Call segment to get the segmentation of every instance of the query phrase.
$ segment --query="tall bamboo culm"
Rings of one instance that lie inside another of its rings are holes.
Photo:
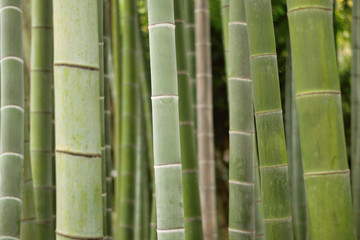
[[[187,64],[189,75],[189,79],[191,87],[192,108],[193,116],[195,139],[196,141],[197,124],[196,91],[196,63],[195,40],[195,11],[194,13],[195,1],[193,0],[184,0],[184,11],[186,42],[186,46]]]
[[[255,193],[254,197],[255,217],[255,240],[263,240],[265,239],[264,232],[264,226],[262,208],[261,188],[260,183],[261,183],[260,178],[259,165],[258,160],[257,147],[255,147],[255,151],[254,156],[255,156],[254,160],[255,170]]]
[[[167,0],[149,0],[148,5],[149,29],[152,90],[153,135],[155,180],[156,192],[157,224],[157,232],[159,240],[185,240],[183,199],[182,188],[182,171],[180,144],[178,93],[175,36],[174,9],[174,2]]]
[[[212,88],[211,46],[210,39],[210,21],[209,0],[196,0],[195,5],[196,39],[196,68],[197,90],[197,139],[199,170],[199,181],[201,202],[204,237],[205,240],[218,239],[217,226],[216,195],[215,168],[214,137],[213,127]]]
[[[245,0],[245,5],[248,28],[248,33],[250,54],[251,72],[253,83],[254,104],[260,167],[261,179],[261,189],[264,224],[265,239],[287,240],[292,239],[292,220],[290,210],[290,202],[288,176],[288,166],[286,156],[286,147],[281,104],[275,41],[271,4],[271,0]]]
[[[223,43],[225,59],[226,74],[230,73],[229,72],[229,59],[228,61],[229,55],[229,11],[229,0],[221,0],[221,11],[222,25]],[[227,79],[225,80],[228,80],[228,76]]]
[[[358,240],[360,237],[360,181],[359,183],[360,177],[360,144],[360,133],[358,121],[360,118],[360,110],[359,106],[360,102],[360,96],[359,92],[360,86],[359,80],[360,82],[360,35],[360,4],[359,0],[353,0],[352,17],[352,56],[351,79],[351,149],[352,187],[353,201],[355,221],[355,227]]]
[[[52,101],[53,67],[53,34],[52,11],[52,1],[42,0],[34,0],[32,3],[32,30],[31,53],[31,82],[30,105],[30,120],[31,124],[30,133],[30,144],[31,160],[34,184],[34,189],[36,218],[39,240],[44,239],[50,240],[55,238],[55,225],[53,215],[53,206],[54,202],[53,197],[53,173],[54,163],[52,158],[53,150],[53,141],[52,118],[53,110]]]
[[[301,152],[303,163],[306,194],[309,219],[309,228],[311,239],[327,240],[340,239],[355,239],[355,234],[351,196],[349,169],[348,170],[341,102],[340,84],[336,58],[332,14],[332,1],[309,1],[287,0],[292,52],[292,57],[296,90],[296,102],[299,123]]]
[[[30,152],[29,129],[29,111],[27,107],[25,107],[25,116],[24,123],[25,121],[24,130],[24,164],[23,187],[23,197],[21,215],[21,220],[20,239],[25,240],[38,240],[37,234],[37,230],[35,210],[33,183],[31,164],[30,157]]]
[[[183,12],[184,8],[183,1],[179,0],[174,1],[176,32],[175,30],[176,42],[177,72],[179,95],[179,113],[180,135],[181,156],[182,166],[183,191],[184,203],[185,231],[185,239],[203,239],[203,232],[201,214],[198,172],[198,165],[194,133],[194,127],[192,107],[191,88],[189,79],[189,75],[186,52],[185,24]]]
[[[229,240],[250,239],[254,239],[255,235],[254,183],[254,172],[255,135],[253,106],[252,83],[250,69],[249,50],[246,18],[244,0],[229,0],[229,59],[228,57],[229,70],[228,71],[230,124],[229,137],[230,146],[229,153],[230,160],[229,171],[229,189],[230,193],[229,200]]]
[[[57,218],[56,227],[57,240],[76,239],[103,239],[103,217],[101,192],[102,188],[101,131],[101,123],[99,93],[99,80],[98,15],[97,0],[54,0],[54,63],[56,138],[56,171],[57,193]]]
[[[1,1],[0,7],[1,15],[1,114],[1,130],[0,181],[0,239],[19,239],[20,235],[20,225],[22,201],[22,174],[24,155],[24,66],[22,40],[22,0],[15,1]]]

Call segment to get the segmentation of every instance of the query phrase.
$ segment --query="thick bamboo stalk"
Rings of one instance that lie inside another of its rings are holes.
[[[224,49],[225,61],[226,72],[227,76],[228,76],[229,70],[229,26],[229,0],[221,0],[221,12],[222,24],[223,44]],[[228,77],[227,78],[228,81]]]
[[[136,67],[136,58],[135,54],[136,48],[136,24],[137,2],[132,0],[125,0],[121,3],[123,8],[121,11],[122,15],[121,19],[122,27],[123,44],[122,65],[122,77],[123,81],[122,86],[122,112],[121,129],[123,130],[121,133],[121,153],[120,182],[120,200],[119,219],[117,219],[118,239],[123,240],[132,239],[134,236],[134,229],[135,191],[136,144],[136,95],[137,88]]]
[[[19,239],[20,235],[20,224],[22,199],[22,174],[24,153],[24,66],[22,40],[22,0],[15,1],[1,1],[0,7],[1,15],[1,114],[1,134],[0,139],[1,144],[0,167],[0,239]]]
[[[271,4],[271,0],[245,0],[245,5],[248,28],[248,33],[250,54],[251,72],[253,82],[254,104],[260,166],[262,202],[263,211],[265,239],[272,239],[276,240],[287,239],[292,239],[292,220],[290,210],[290,205],[288,175],[288,166],[286,156],[286,147],[281,104],[275,41]]]
[[[252,83],[250,71],[249,49],[247,27],[244,0],[229,0],[229,54],[228,61],[229,67],[228,77],[230,124],[229,128],[229,140],[230,144],[229,151],[229,240],[251,239],[255,239],[255,220],[254,197],[254,183],[255,185],[254,172],[255,134],[253,104]]]
[[[360,118],[359,114],[360,114],[359,108],[360,98],[359,90],[360,86],[359,82],[360,80],[360,28],[359,30],[360,24],[360,4],[359,0],[353,0],[352,19],[352,55],[351,78],[351,159],[352,189],[354,209],[355,223],[355,227],[358,240],[360,237],[360,181],[359,183],[360,177],[360,133],[358,121]]]
[[[27,107],[25,107],[25,111],[24,140],[24,164],[23,187],[23,198],[21,214],[21,220],[20,239],[25,240],[38,240],[37,234],[37,230],[35,210],[34,196],[33,187],[33,182],[31,166],[30,155],[29,129],[29,111]]]
[[[97,0],[54,0],[54,63],[56,138],[56,171],[57,193],[57,240],[74,239],[103,239],[103,220],[101,191],[102,187],[101,132],[101,123],[99,93],[99,78],[98,15]]]
[[[310,1],[287,0],[289,21],[296,94],[296,103],[298,114],[302,161],[303,159],[305,186],[309,217],[309,229],[311,238],[319,240],[325,239],[329,240],[338,239],[355,239],[350,183],[345,142],[341,103],[340,84],[337,67],[332,19],[332,6],[331,1],[318,0]]]
[[[182,186],[180,142],[178,92],[175,37],[174,10],[174,2],[166,0],[149,0],[148,5],[151,72],[152,86],[152,98],[154,159],[156,194],[157,220],[157,232],[159,240],[185,240],[183,199]]]
[[[53,151],[52,141],[53,137],[52,126],[52,114],[53,112],[51,87],[53,83],[53,34],[52,11],[52,1],[34,0],[32,3],[32,25],[31,58],[31,83],[30,106],[30,119],[31,123],[30,134],[30,142],[31,160],[34,183],[34,189],[36,217],[39,239],[55,239],[55,225],[53,217],[53,206],[54,202],[53,197],[53,161],[52,157]]]
[[[194,10],[195,0],[184,0],[184,15],[186,30],[185,32],[186,36],[186,47],[187,63],[189,75],[189,79],[191,87],[190,95],[192,100],[192,107],[194,127],[194,131],[195,135],[194,138],[196,139],[197,126],[197,122],[196,93],[196,55],[195,48],[196,50],[195,43],[195,14]]]
[[[198,150],[199,172],[199,179],[203,227],[205,240],[218,238],[217,229],[216,193],[215,172],[214,137],[213,127],[212,94],[212,77],[210,31],[210,23],[209,0],[196,0],[195,5],[196,39],[196,61],[197,95],[197,142]]]
[[[183,4],[181,0],[175,0],[174,3],[176,32],[175,30],[176,42],[177,72],[179,95],[179,112],[180,134],[181,157],[182,165],[183,192],[184,202],[185,234],[185,239],[203,239],[203,234],[200,199],[198,173],[198,164],[196,150],[194,131],[194,125],[192,113],[192,108],[191,89],[190,85],[186,51],[185,24],[183,13]]]

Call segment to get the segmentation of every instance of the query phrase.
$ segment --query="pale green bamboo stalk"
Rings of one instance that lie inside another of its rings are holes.
[[[255,151],[254,156],[255,156],[254,160],[255,170],[255,194],[254,198],[255,212],[255,240],[264,240],[264,227],[262,209],[261,186],[261,182],[259,174],[260,174],[259,169],[258,156],[257,151],[257,147],[255,147]]]
[[[192,106],[195,140],[196,138],[197,127],[197,123],[196,92],[196,68],[195,35],[195,14],[194,10],[195,0],[184,0],[184,17],[186,25],[186,32],[185,30],[186,38],[186,47],[187,63],[189,75],[189,79],[191,87],[191,92]],[[196,145],[196,140],[195,143]]]
[[[174,2],[167,0],[149,0],[148,5],[149,27],[150,51],[152,90],[152,102],[154,143],[154,161],[156,193],[157,223],[157,232],[159,240],[185,240],[183,199],[182,188],[180,140],[179,119],[178,94],[175,36],[174,11]]]
[[[360,85],[359,83],[360,75],[360,28],[359,30],[360,24],[359,25],[360,17],[360,5],[359,0],[353,0],[352,19],[352,55],[351,78],[351,160],[352,188],[355,223],[355,227],[357,236],[357,239],[360,239],[360,195],[360,151],[359,153],[360,145],[360,132],[358,122],[360,111],[359,107],[360,99],[359,89]]]
[[[99,62],[98,15],[97,0],[54,0],[54,68],[55,90],[56,148],[57,214],[57,240],[74,239],[103,239],[103,220],[101,191],[102,187],[101,132],[101,123],[99,93]]]
[[[225,61],[226,72],[227,76],[228,76],[229,70],[229,26],[229,0],[221,0],[221,9],[222,25],[223,45],[224,49]],[[228,80],[228,77],[227,78],[226,80]]]
[[[181,151],[182,171],[183,187],[184,207],[185,229],[185,239],[203,239],[203,234],[200,199],[198,173],[198,163],[196,153],[196,149],[194,131],[194,125],[192,113],[191,84],[190,83],[186,52],[185,23],[183,13],[183,4],[181,0],[175,0],[174,3],[176,32],[175,30],[176,42],[177,72],[179,96],[179,107],[180,141]]]
[[[29,112],[27,107],[25,107],[24,144],[24,164],[23,187],[23,198],[21,216],[20,239],[25,240],[38,240],[35,210],[33,183],[30,156],[29,128]]]
[[[53,112],[51,87],[53,83],[53,35],[52,12],[52,1],[42,0],[34,0],[32,3],[32,25],[31,58],[31,83],[30,106],[30,119],[31,123],[30,134],[30,144],[31,160],[34,183],[34,191],[35,201],[36,219],[38,231],[38,238],[46,240],[55,239],[55,225],[53,215],[54,203],[53,196],[53,173],[54,163],[52,158],[53,150],[52,141],[53,137],[52,126],[52,114]]]
[[[288,0],[287,2],[289,21],[296,94],[296,102],[299,125],[301,152],[304,169],[304,177],[309,218],[309,224],[310,238],[319,240],[355,239],[355,234],[351,196],[350,181],[346,150],[341,102],[340,84],[336,58],[332,16],[332,1]]]
[[[7,239],[19,239],[20,235],[20,226],[22,198],[22,174],[24,154],[24,69],[22,38],[22,0],[15,1],[1,1],[0,5],[1,17],[1,101],[1,134],[0,139],[1,144],[0,167],[0,238]]]
[[[255,183],[254,174],[255,133],[253,104],[252,83],[250,71],[249,49],[247,27],[244,0],[229,0],[229,27],[228,31],[229,35],[228,75],[229,105],[230,119],[229,128],[229,195],[229,240],[251,239],[255,239],[255,220],[254,197],[254,185]]]
[[[248,33],[250,54],[251,72],[253,83],[254,104],[258,145],[261,180],[262,205],[263,211],[265,239],[287,240],[292,239],[292,221],[290,209],[290,201],[288,175],[288,166],[286,156],[286,148],[280,94],[276,51],[274,29],[272,17],[271,0],[245,0],[245,5],[248,28]]]
[[[202,215],[202,219],[204,235],[205,240],[218,239],[217,226],[216,193],[215,172],[214,134],[213,127],[212,94],[212,77],[210,31],[210,23],[209,0],[196,0],[195,5],[196,39],[196,61],[197,95],[197,142],[198,150],[199,172],[199,179]]]
[[[116,226],[119,232],[118,238],[121,240],[133,239],[134,235],[134,223],[135,187],[136,135],[136,94],[137,82],[136,73],[138,70],[136,67],[136,58],[135,54],[136,48],[136,24],[137,2],[132,0],[124,0],[122,3],[121,16],[123,48],[122,61],[122,77],[123,81],[122,86],[122,118],[121,127],[122,131],[121,144],[121,153],[120,182],[120,217]]]

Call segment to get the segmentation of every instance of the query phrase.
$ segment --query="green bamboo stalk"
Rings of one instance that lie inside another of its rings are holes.
[[[21,216],[20,239],[25,240],[38,240],[37,234],[37,230],[35,210],[33,183],[31,164],[30,157],[30,153],[29,130],[29,112],[27,107],[25,107],[25,111],[24,140],[24,164],[23,187],[23,198]]]
[[[111,174],[113,168],[111,148],[112,135],[111,133],[112,129],[111,124],[111,83],[113,76],[113,68],[111,50],[110,22],[109,16],[110,10],[110,0],[105,0],[103,9],[104,25],[104,36],[103,34],[104,47],[104,105],[105,143],[105,156],[106,174],[105,178],[106,182],[106,191],[107,195],[106,200],[106,234],[103,239],[111,239],[112,235],[112,214],[113,196],[112,192],[113,184]]]
[[[353,222],[353,214],[349,176],[341,104],[340,82],[337,67],[332,20],[332,2],[323,0],[309,1],[287,0],[292,52],[292,57],[296,90],[296,103],[298,115],[301,151],[304,169],[304,177],[309,218],[309,228],[311,239],[325,239],[329,240],[336,239],[355,239],[355,232]]]
[[[278,240],[285,239],[292,239],[292,220],[290,210],[289,188],[288,177],[288,166],[286,156],[286,148],[280,94],[276,51],[274,31],[272,16],[271,4],[271,0],[245,0],[245,5],[248,27],[248,33],[250,54],[251,72],[253,83],[254,104],[258,145],[261,180],[261,189],[265,239],[274,239]]]
[[[176,60],[175,30],[174,17],[174,2],[166,0],[149,0],[148,5],[149,27],[150,51],[152,90],[152,102],[154,141],[154,161],[156,193],[157,221],[157,232],[159,240],[185,240],[183,199],[182,188],[180,140],[179,120],[177,71]]]
[[[359,150],[360,138],[360,134],[358,122],[360,111],[359,107],[360,99],[359,89],[360,69],[359,67],[360,63],[360,32],[359,28],[360,14],[360,4],[358,0],[353,0],[352,19],[352,56],[351,79],[351,158],[352,190],[353,198],[355,229],[356,229],[357,239],[360,239],[360,195],[360,154]]]
[[[262,210],[262,206],[261,201],[262,203],[261,192],[261,188],[260,183],[261,183],[260,179],[259,166],[257,152],[257,147],[255,147],[254,159],[255,171],[255,194],[254,198],[255,212],[255,240],[264,240],[264,227]]]
[[[252,83],[250,72],[250,67],[248,39],[244,0],[230,0],[229,3],[229,40],[228,73],[229,105],[230,119],[229,140],[230,144],[229,151],[229,216],[229,240],[244,239],[255,239],[255,220],[254,197],[254,183],[255,185],[254,172],[255,135],[253,106]]]
[[[136,139],[136,90],[137,86],[136,71],[136,58],[135,54],[136,48],[136,24],[137,2],[132,0],[124,0],[122,4],[123,9],[120,11],[124,14],[121,18],[123,42],[122,69],[122,77],[123,81],[122,88],[122,115],[121,130],[123,128],[121,140],[121,155],[120,180],[120,213],[117,228],[119,231],[118,239],[132,239],[134,236],[134,223],[135,185]]]
[[[57,217],[57,240],[76,239],[103,239],[103,220],[101,192],[102,188],[101,131],[101,123],[99,93],[99,79],[98,14],[97,1],[71,0],[54,0],[54,68],[55,90],[56,146]]]
[[[215,171],[214,140],[212,110],[212,78],[211,57],[210,34],[210,23],[209,0],[196,0],[195,5],[196,39],[196,61],[197,95],[197,142],[198,150],[199,172],[199,179],[202,215],[202,220],[205,240],[218,238],[217,227],[216,194]]]
[[[185,232],[185,239],[203,239],[203,234],[201,214],[200,196],[198,178],[198,164],[196,154],[196,149],[194,131],[194,125],[192,113],[191,84],[190,85],[186,51],[185,24],[183,13],[183,4],[181,0],[175,0],[174,3],[176,32],[175,30],[176,42],[177,72],[179,96],[179,113],[180,135],[180,139],[182,167],[183,190],[184,204]]]
[[[222,25],[223,43],[225,59],[226,74],[228,75],[229,71],[229,27],[229,0],[221,0],[221,9]],[[228,81],[228,76],[227,79]]]
[[[0,139],[1,144],[0,167],[0,239],[19,239],[20,235],[20,226],[22,198],[22,174],[24,153],[24,66],[22,40],[22,0],[15,1],[1,1],[0,5],[1,17],[1,101],[1,134]]]
[[[191,86],[191,93],[190,91],[192,102],[192,107],[194,127],[194,136],[196,140],[197,123],[196,92],[196,63],[195,40],[195,17],[194,8],[195,0],[184,0],[184,17],[186,25],[186,32],[185,30],[186,38],[186,47],[187,63],[189,75],[189,79]]]
[[[53,165],[52,152],[53,154],[52,141],[53,136],[52,127],[52,112],[53,112],[51,88],[53,79],[53,39],[52,6],[52,1],[40,0],[34,0],[32,3],[32,25],[31,58],[31,83],[30,106],[30,119],[31,123],[30,134],[30,146],[32,170],[34,182],[34,190],[36,218],[39,239],[55,239],[55,226],[53,216],[53,206],[54,202],[53,197]]]

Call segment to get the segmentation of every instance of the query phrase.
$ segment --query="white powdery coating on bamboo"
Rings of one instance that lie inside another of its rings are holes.
[[[253,79],[246,78],[232,77],[231,78],[230,76],[229,81],[237,81],[250,82],[251,84],[252,80]]]
[[[170,98],[178,100],[179,96],[177,95],[155,95],[157,96],[152,96],[151,98],[152,100],[163,99],[172,99]]]
[[[181,232],[185,232],[185,228],[178,228],[176,229],[167,229],[165,230],[161,229],[157,229],[157,232],[160,233],[174,233]]]
[[[148,28],[150,30],[154,28],[162,27],[166,27],[170,28],[175,29],[175,24],[171,23],[156,23],[158,24],[149,25]]]
[[[182,165],[181,163],[173,163],[175,164],[170,164],[154,165],[155,170],[156,169],[161,168],[173,168],[180,167],[181,169]]]
[[[3,10],[12,9],[17,11],[21,13],[22,14],[23,13],[21,8],[14,6],[4,6],[6,7],[2,7],[0,10],[1,13]]]
[[[249,231],[236,229],[230,228],[228,228],[229,233],[230,232],[234,232],[244,234],[255,234],[255,231]]]
[[[255,183],[249,182],[251,183],[238,181],[233,180],[229,180],[229,183],[232,184],[239,185],[250,186],[254,186]]]
[[[1,63],[7,60],[14,60],[19,62],[23,64],[24,64],[24,60],[22,58],[15,56],[5,56],[7,57],[3,57],[0,61]]]
[[[22,203],[22,199],[16,197],[8,196],[2,196],[4,197],[0,197],[0,201],[3,200],[14,200],[19,202]]]
[[[260,54],[252,55],[251,54],[250,59],[260,58],[269,57],[273,57],[277,58],[277,55],[274,53],[266,53],[264,54]]]
[[[229,131],[229,134],[232,135],[247,135],[251,136],[255,135],[255,132],[250,132],[236,131]]]
[[[228,24],[229,26],[234,25],[240,25],[247,26],[247,23],[245,22],[235,21],[230,22]]]
[[[22,159],[24,159],[24,155],[22,154],[11,152],[3,152],[5,153],[1,153],[0,156],[0,157],[7,156],[13,156],[18,157]]]
[[[15,105],[8,105],[1,107],[1,111],[2,111],[9,108],[16,109],[22,112],[23,113],[24,113],[24,109],[22,107]]]

